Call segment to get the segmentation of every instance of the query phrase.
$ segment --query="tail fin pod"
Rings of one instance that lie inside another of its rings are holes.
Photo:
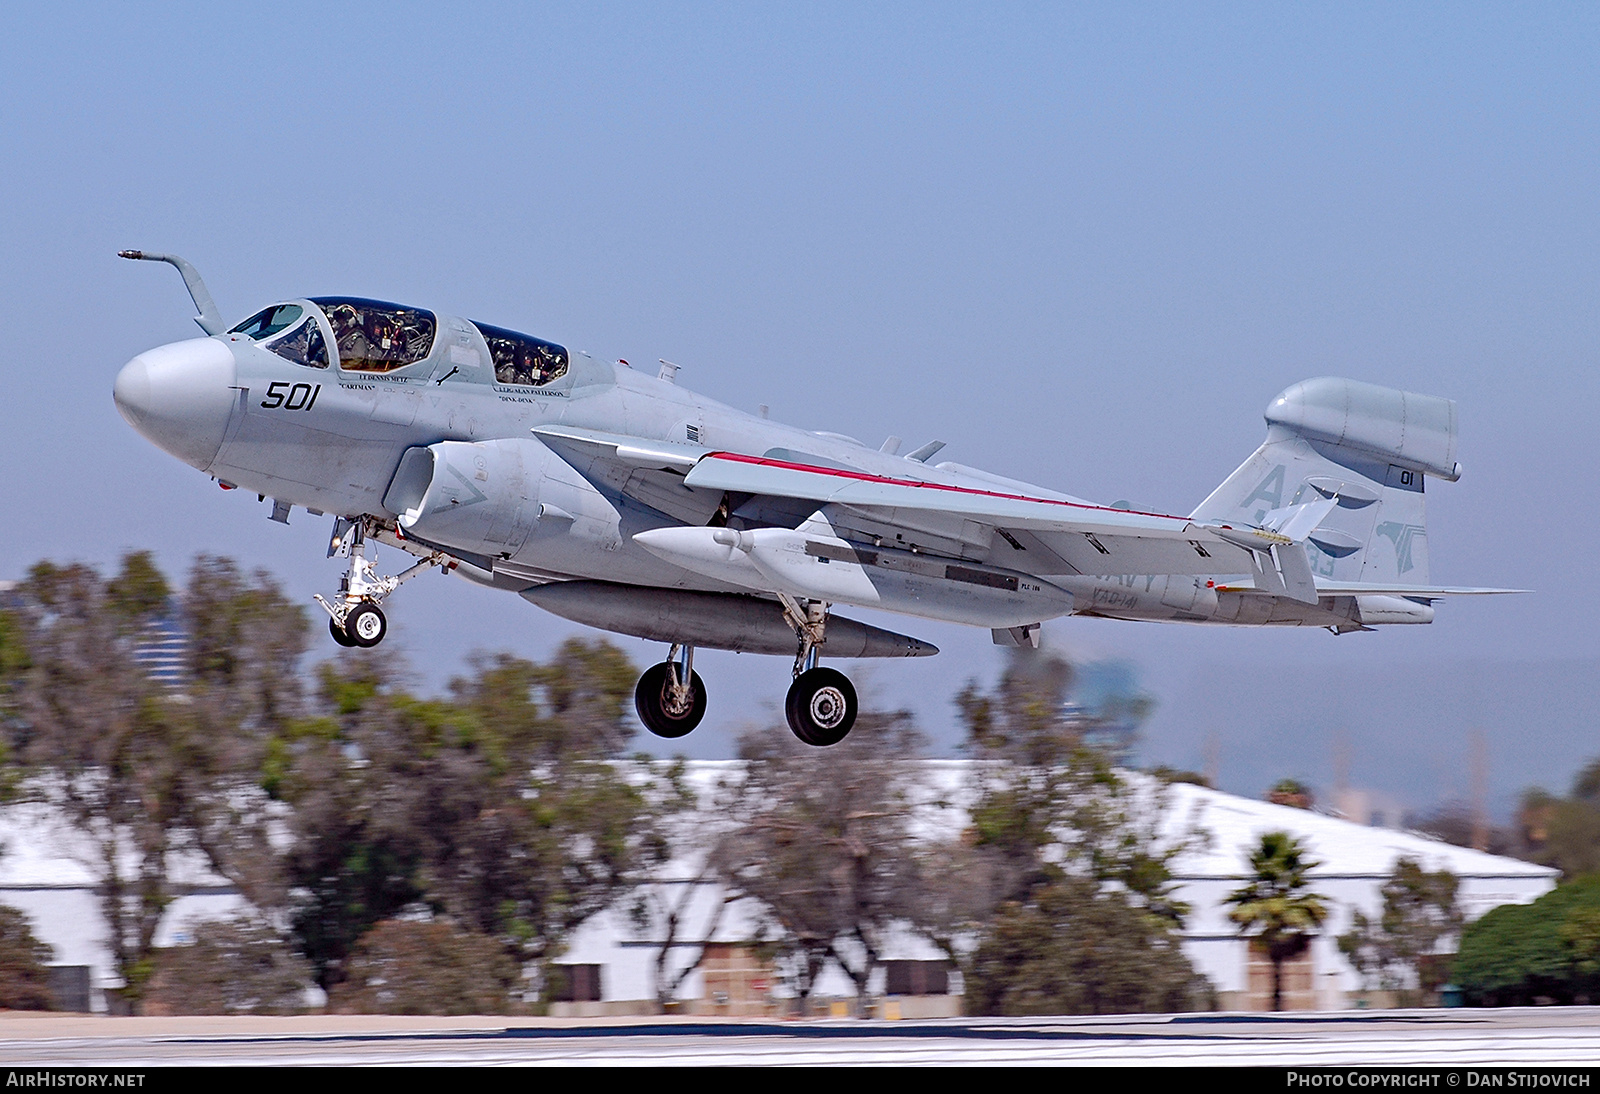
[[[1346,379],[1318,378],[1295,384],[1276,397],[1266,410],[1266,441],[1193,512],[1197,520],[1260,524],[1271,511],[1320,497],[1338,497],[1338,505],[1308,537],[1308,552],[1315,575],[1341,581],[1428,583],[1428,567],[1423,483],[1429,474],[1451,482],[1458,480],[1456,405],[1453,400],[1404,392]]]

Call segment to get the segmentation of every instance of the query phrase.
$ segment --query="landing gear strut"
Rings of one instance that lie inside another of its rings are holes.
[[[784,615],[799,641],[785,707],[786,720],[797,739],[813,747],[838,744],[850,733],[858,713],[858,698],[850,680],[837,670],[817,666],[819,651],[825,640],[828,604],[821,601],[801,602],[791,595],[779,593]],[[635,689],[635,707],[642,724],[654,735],[670,739],[683,737],[699,725],[705,714],[707,701],[705,685],[693,668],[693,645],[673,643],[667,660],[644,671]]]
[[[794,679],[787,693],[785,705],[786,720],[795,736],[805,744],[822,747],[837,744],[848,735],[857,717],[858,702],[855,690],[846,676],[834,669],[818,667],[819,649],[824,643],[828,604],[812,600],[803,606],[792,596],[779,593],[785,617],[795,631],[799,642],[793,670]]]
[[[394,577],[379,577],[375,571],[375,563],[368,555],[365,521],[337,518],[328,553],[330,558],[336,553],[348,555],[351,564],[340,582],[340,591],[332,602],[318,593],[313,597],[330,615],[330,635],[342,646],[368,648],[378,645],[387,633],[387,622],[379,604],[403,583],[431,566],[452,564],[442,553],[434,552]]]
[[[693,670],[693,646],[673,644],[667,660],[648,669],[643,673],[636,688],[635,699],[636,710],[645,727],[654,735],[670,739],[685,736],[697,726],[704,716],[707,704],[706,690],[700,677]]]

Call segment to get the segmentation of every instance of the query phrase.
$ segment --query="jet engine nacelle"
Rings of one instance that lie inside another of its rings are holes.
[[[481,442],[448,441],[406,450],[384,499],[384,506],[396,515],[402,533],[425,541],[488,557],[509,557],[517,553],[547,506],[540,503],[555,454],[535,440],[512,439]]]

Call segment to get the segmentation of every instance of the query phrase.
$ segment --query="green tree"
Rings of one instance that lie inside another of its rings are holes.
[[[147,999],[150,1012],[184,1015],[238,1014],[294,1014],[306,1009],[306,993],[312,983],[312,968],[282,933],[256,916],[242,915],[227,919],[193,924],[191,942],[158,950]]]
[[[444,921],[427,922],[387,920],[363,935],[350,958],[346,977],[330,992],[329,1009],[336,1013],[443,1015],[516,1013],[522,1009],[518,995],[521,979],[519,966],[494,938],[459,929]]]
[[[188,708],[151,680],[135,658],[136,647],[167,603],[168,588],[146,553],[126,555],[120,573],[108,582],[89,566],[38,563],[22,586],[20,616],[27,652],[13,729],[18,755],[33,775],[29,791],[54,806],[83,842],[107,926],[113,966],[123,983],[119,993],[129,1008],[137,1011],[153,966],[155,932],[173,896],[168,877],[171,857],[189,846],[194,827],[193,798],[204,777],[200,738]]]
[[[979,851],[986,877],[985,897],[994,902],[1024,899],[1035,888],[1067,875],[1081,875],[1128,892],[1135,904],[1179,925],[1189,909],[1174,897],[1173,860],[1196,843],[1200,836],[1192,831],[1172,840],[1162,840],[1155,829],[1166,800],[1164,786],[1133,785],[1113,768],[1104,754],[1084,743],[1079,728],[1065,716],[1063,705],[1071,674],[1071,666],[1045,651],[1017,650],[992,693],[970,685],[956,698],[969,732],[965,748],[974,760],[975,800],[971,810],[972,828],[967,838]]]
[[[346,974],[345,963],[363,934],[377,923],[419,909],[447,919],[463,930],[494,939],[517,961],[538,962],[553,954],[569,931],[616,898],[667,854],[658,819],[672,797],[652,767],[620,764],[618,754],[632,730],[625,720],[634,672],[610,643],[569,641],[546,666],[504,656],[475,659],[473,674],[453,682],[450,698],[418,699],[397,686],[390,662],[373,651],[351,651],[323,669],[319,715],[296,726],[286,749],[279,791],[290,808],[291,843],[285,859],[291,889],[299,895],[292,920],[323,986],[331,990]]]
[[[202,554],[196,559],[180,601],[187,649],[184,703],[196,726],[197,762],[205,777],[194,795],[195,841],[216,871],[234,882],[253,904],[284,927],[289,897],[280,849],[273,844],[273,828],[283,825],[283,807],[278,799],[285,759],[309,710],[302,664],[308,643],[308,620],[304,608],[289,601],[274,578],[263,570],[246,576],[232,560]]]
[[[1315,802],[1314,794],[1308,786],[1297,779],[1285,778],[1276,782],[1266,795],[1266,800],[1271,803],[1301,809],[1311,809]]]
[[[130,1009],[139,1010],[158,964],[153,940],[174,896],[168,877],[176,856],[202,856],[237,885],[279,935],[292,930],[325,989],[342,979],[345,962],[366,930],[403,913],[447,918],[469,933],[493,939],[513,961],[537,962],[555,953],[566,933],[613,899],[667,852],[656,818],[675,801],[654,769],[618,763],[631,733],[632,666],[611,644],[570,641],[545,665],[507,657],[480,657],[446,697],[417,698],[400,687],[389,651],[350,651],[320,671],[320,688],[308,695],[299,666],[306,647],[306,617],[264,572],[247,577],[229,560],[201,556],[181,597],[175,597],[148,555],[136,552],[109,581],[89,567],[39,563],[19,592],[18,607],[0,616],[0,722],[35,794],[53,804],[90,849],[122,996]],[[182,619],[188,652],[181,686],[157,685],[138,662],[139,645],[175,610]],[[209,944],[172,957],[193,962],[217,949]]]
[[[1015,1015],[1090,1014],[1195,1010],[1209,1006],[1209,984],[1197,975],[1183,953],[1171,921],[1142,908],[1124,891],[1103,887],[1086,878],[1065,877],[1036,889],[1026,901],[1007,901],[997,909],[965,967],[967,1008],[971,1013]]]
[[[1282,1010],[1282,964],[1304,952],[1326,918],[1328,912],[1324,898],[1308,890],[1308,873],[1321,864],[1307,859],[1302,845],[1285,831],[1264,833],[1258,845],[1246,851],[1253,879],[1231,894],[1227,901],[1234,906],[1229,917],[1252,944],[1268,956],[1273,965],[1273,1011]]]
[[[1203,773],[1172,767],[1164,764],[1145,769],[1147,774],[1167,784],[1184,784],[1195,785],[1207,788],[1213,788],[1210,779]]]
[[[1558,798],[1539,790],[1531,790],[1524,796],[1522,814],[1532,859],[1537,862],[1559,868],[1567,879],[1600,871],[1600,758],[1583,767],[1575,777],[1571,793],[1565,798]]]
[[[932,799],[918,757],[922,740],[907,712],[862,711],[850,735],[840,744],[820,749],[800,743],[790,733],[771,730],[748,733],[739,740],[743,769],[724,786],[726,823],[708,852],[731,893],[755,898],[769,916],[765,936],[793,958],[798,995],[807,998],[823,965],[832,960],[851,977],[861,998],[880,963],[888,934],[897,927],[923,923],[922,846],[915,831],[918,811]]]
[[[53,948],[34,937],[26,915],[11,906],[0,905],[0,1010],[50,1010],[56,1007],[50,988],[48,966],[54,959]]]
[[[19,761],[19,749],[27,739],[26,722],[22,708],[23,694],[31,666],[25,617],[14,610],[0,608],[0,801],[11,800],[26,770]]]
[[[1207,994],[1181,951],[1179,931],[1188,908],[1175,897],[1174,858],[1202,841],[1195,831],[1164,839],[1156,830],[1169,793],[1160,779],[1132,782],[1112,768],[1106,756],[1083,741],[1080,723],[1066,716],[1064,703],[1071,667],[1045,652],[1017,651],[995,689],[986,692],[971,684],[957,699],[968,728],[967,749],[974,759],[970,828],[934,871],[928,904],[946,926],[940,934],[951,954],[962,953],[962,938],[976,940],[964,963],[970,1005],[990,1013],[1080,1012],[1107,1009],[1187,1009]]]
[[[305,617],[264,573],[246,580],[229,561],[201,556],[182,595],[176,597],[148,552],[126,555],[117,574],[108,580],[88,566],[39,563],[19,589],[18,608],[0,621],[0,697],[13,755],[22,761],[30,793],[52,804],[90,850],[124,1005],[137,1011],[157,962],[153,939],[173,897],[168,876],[176,856],[202,856],[262,908],[284,907],[287,892],[270,839],[269,795],[261,788],[271,740],[300,709],[299,659],[305,647]],[[158,630],[179,623],[186,651],[181,681],[157,685],[139,658]]]
[[[1530,904],[1510,904],[1497,907],[1464,928],[1452,975],[1470,1004],[1490,1006],[1528,1005],[1543,1002],[1574,1003],[1600,1001],[1600,875],[1588,875],[1564,883]]]
[[[1459,879],[1448,870],[1425,871],[1415,859],[1400,857],[1382,888],[1382,913],[1374,920],[1358,910],[1354,913],[1352,929],[1338,938],[1339,948],[1368,982],[1399,994],[1403,1005],[1415,1005],[1433,994],[1449,979],[1450,957],[1439,950],[1459,934],[1464,920],[1457,899]]]

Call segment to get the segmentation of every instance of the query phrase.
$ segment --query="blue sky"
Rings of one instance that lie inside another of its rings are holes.
[[[150,548],[176,574],[202,549],[272,569],[300,599],[335,582],[322,522],[297,513],[289,529],[145,443],[115,415],[109,388],[118,366],[143,348],[195,334],[177,276],[113,258],[125,246],[177,252],[196,262],[228,316],[285,296],[342,292],[403,301],[526,330],[599,355],[683,364],[679,382],[741,408],[770,404],[774,418],[864,438],[946,439],[948,458],[1097,499],[1186,512],[1260,442],[1265,403],[1290,382],[1331,373],[1459,399],[1463,481],[1430,490],[1430,547],[1436,581],[1534,587],[1536,596],[1447,605],[1432,627],[1343,636],[1071,621],[1049,625],[1048,640],[1074,657],[1129,660],[1160,705],[1145,734],[1144,758],[1198,768],[1214,736],[1224,788],[1255,794],[1283,774],[1330,783],[1335,735],[1352,742],[1351,778],[1419,805],[1466,790],[1467,734],[1486,732],[1499,805],[1531,781],[1562,789],[1577,763],[1600,751],[1591,695],[1600,667],[1588,506],[1596,492],[1597,299],[1600,286],[1600,13],[1583,5],[458,5],[93,6],[12,8],[0,19],[0,308],[7,534],[0,538],[0,577],[17,577],[38,557],[112,563],[127,548]],[[575,629],[512,598],[429,577],[393,600],[393,639],[424,687],[438,686],[474,647],[542,654]],[[1001,661],[984,633],[898,621],[947,652],[917,665],[876,664],[859,676],[879,701],[913,706],[943,748],[957,736],[951,697],[967,679],[992,680]],[[719,755],[743,725],[774,722],[788,670],[778,659],[706,655],[713,707],[690,750]],[[658,651],[625,639],[641,666]]]

